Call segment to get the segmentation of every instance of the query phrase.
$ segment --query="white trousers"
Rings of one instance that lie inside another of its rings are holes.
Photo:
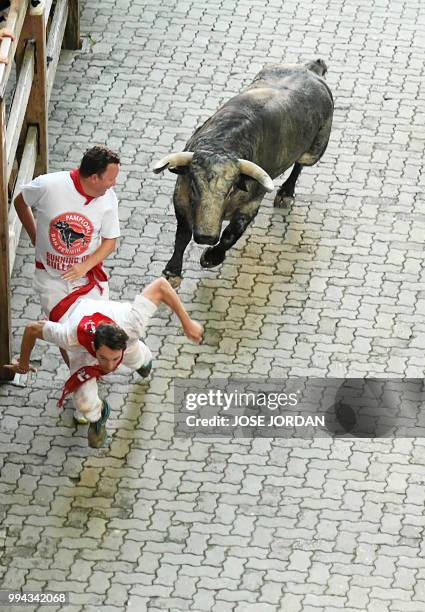
[[[90,422],[97,422],[101,416],[102,401],[99,397],[97,379],[92,379],[87,382],[82,384],[73,395],[73,401],[75,409]],[[136,370],[143,366],[148,364],[152,359],[152,354],[149,348],[140,340],[134,340],[129,342],[127,348],[124,353],[122,364],[132,370]],[[69,351],[70,365],[70,373],[72,374],[80,368],[87,365],[97,365],[97,360],[90,355],[87,351],[79,351]]]
[[[87,284],[87,279],[85,276],[77,281],[69,282],[57,277],[50,276],[45,270],[36,268],[33,283],[33,288],[39,295],[42,310],[45,316],[48,318],[51,310],[58,302],[83,285]],[[94,287],[90,292],[78,298],[75,302],[59,321],[63,323],[67,318],[76,304],[82,299],[89,299],[109,300],[109,286],[107,281],[99,283],[103,290],[103,294],[99,291],[98,287]]]

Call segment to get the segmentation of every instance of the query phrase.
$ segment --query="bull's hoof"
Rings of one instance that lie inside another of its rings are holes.
[[[172,275],[164,270],[163,275],[163,276],[167,279],[171,286],[175,289],[179,288],[181,284],[183,279],[182,276]]]
[[[273,204],[275,208],[280,208],[285,209],[289,208],[293,205],[294,201],[294,197],[283,194],[278,193],[275,198]]]
[[[205,249],[200,258],[200,263],[203,268],[211,268],[216,266],[222,263],[225,259],[225,255],[223,252],[219,251],[214,247],[210,247]]]

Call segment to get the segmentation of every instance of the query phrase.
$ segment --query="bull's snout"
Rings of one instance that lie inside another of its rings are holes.
[[[214,245],[218,242],[219,238],[219,236],[213,236],[205,234],[199,233],[195,231],[193,235],[194,241],[198,244]]]

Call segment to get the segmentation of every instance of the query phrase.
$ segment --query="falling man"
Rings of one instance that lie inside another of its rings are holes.
[[[66,381],[61,398],[58,402],[60,406],[69,394],[73,394],[74,409],[83,415],[90,423],[88,431],[88,442],[91,447],[98,448],[104,446],[106,439],[106,423],[110,414],[110,407],[107,401],[99,399],[97,379],[116,370],[121,363],[131,369],[136,371],[144,378],[148,376],[152,366],[152,355],[149,348],[139,339],[144,335],[147,323],[161,303],[166,304],[180,319],[185,335],[195,343],[201,343],[203,329],[201,325],[190,318],[179,297],[165,278],[158,278],[149,285],[132,302],[104,301],[83,298],[74,308],[65,323],[46,321],[31,322],[27,325],[22,339],[20,357],[6,366],[14,372],[24,374],[34,369],[30,364],[30,356],[38,338],[54,344],[67,351],[69,356],[71,377]]]

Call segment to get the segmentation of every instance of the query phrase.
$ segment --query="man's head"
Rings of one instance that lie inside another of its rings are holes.
[[[105,373],[112,372],[118,365],[122,357],[123,351],[127,348],[128,335],[117,325],[102,323],[97,328],[94,337],[94,346],[98,362]]]
[[[81,182],[87,194],[93,197],[99,197],[105,194],[107,190],[115,185],[120,167],[120,159],[118,155],[109,149],[103,146],[94,146],[86,151],[81,161],[79,170]]]

